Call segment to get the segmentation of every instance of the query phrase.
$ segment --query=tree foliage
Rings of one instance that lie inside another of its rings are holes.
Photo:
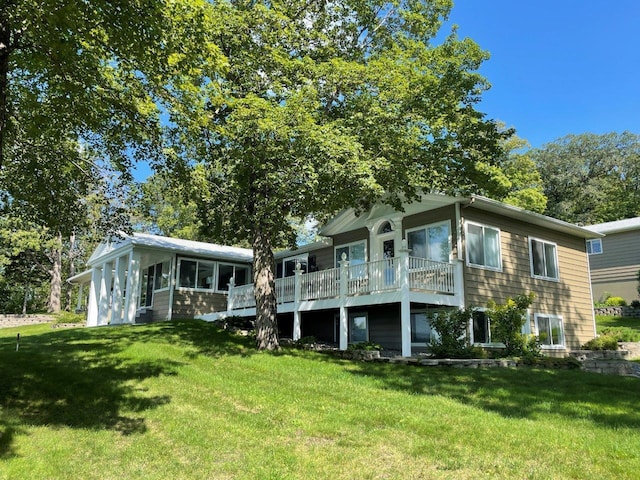
[[[503,352],[504,356],[521,356],[527,353],[528,346],[530,345],[526,336],[522,334],[522,329],[525,323],[527,310],[535,298],[535,293],[517,295],[515,298],[508,298],[504,304],[498,304],[492,300],[488,305],[488,310],[486,311],[491,323],[492,339],[504,344],[505,348]]]
[[[174,109],[171,116],[172,134],[183,150],[176,148],[177,158],[197,158],[202,164],[196,175],[204,228],[218,240],[227,242],[250,241],[253,247],[259,348],[277,348],[272,249],[296,241],[290,218],[305,218],[312,213],[318,220],[346,206],[365,208],[380,199],[399,208],[404,200],[412,201],[423,191],[491,194],[498,186],[500,139],[510,136],[473,107],[489,84],[476,72],[487,55],[471,39],[459,39],[453,31],[439,44],[433,41],[451,8],[450,0],[382,1],[341,0],[336,2],[280,1],[272,2],[235,0],[210,3],[208,35],[223,56],[222,68],[215,71],[198,70],[201,97],[193,90],[197,78],[176,87],[193,106]]]
[[[546,214],[569,222],[586,225],[618,220],[640,215],[640,136],[628,132],[599,135],[591,134],[569,135],[544,146],[531,152],[531,157],[537,165],[543,180],[545,193],[548,199]]]

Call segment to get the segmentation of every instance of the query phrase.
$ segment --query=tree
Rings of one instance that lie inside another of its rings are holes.
[[[363,209],[379,199],[401,209],[402,202],[415,200],[422,191],[492,193],[498,186],[496,171],[501,150],[499,141],[510,136],[473,107],[488,84],[476,71],[487,56],[471,39],[458,39],[454,31],[436,46],[433,40],[450,10],[451,1],[410,0],[401,2],[345,0],[330,2],[291,0],[285,2],[234,0],[210,3],[208,34],[223,56],[224,69],[208,74],[199,69],[201,98],[193,88],[195,80],[176,87],[186,98],[201,102],[189,108],[172,109],[170,121],[180,158],[201,161],[195,176],[205,231],[221,242],[250,241],[254,251],[253,265],[257,314],[257,346],[262,349],[278,349],[273,249],[296,241],[290,218],[306,218],[310,213],[319,220],[348,205]]]
[[[640,136],[627,132],[623,133],[569,135],[530,152],[542,176],[545,193],[548,199],[546,214],[569,222],[586,225],[628,218],[640,215]]]
[[[160,116],[163,101],[171,97],[171,90],[165,89],[167,77],[179,75],[182,68],[180,57],[185,51],[195,58],[202,53],[208,59],[215,58],[215,53],[192,32],[202,32],[201,28],[190,28],[199,22],[204,1],[135,0],[115,3],[105,0],[90,1],[11,0],[0,3],[0,192],[12,208],[28,212],[53,238],[57,247],[50,252],[52,260],[50,310],[60,310],[62,250],[63,239],[71,236],[85,219],[84,198],[101,190],[105,191],[129,178],[131,162],[141,158],[156,164],[169,152],[163,150]],[[104,205],[103,212],[117,215],[100,215],[108,231],[122,228],[123,210],[120,198],[112,205]],[[101,202],[118,196],[103,194]],[[108,175],[111,186],[101,182]]]

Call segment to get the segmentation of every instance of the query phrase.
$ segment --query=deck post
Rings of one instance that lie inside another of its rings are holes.
[[[294,297],[293,316],[294,314],[293,323],[293,340],[296,341],[301,338],[301,314],[300,309],[301,295],[302,271],[301,262],[296,262],[294,274]]]
[[[410,357],[412,353],[411,344],[410,300],[409,267],[409,251],[406,240],[402,240],[402,245],[399,251],[400,256],[399,267],[399,273],[401,300],[401,333],[402,357]]]
[[[348,281],[349,269],[348,271],[349,262],[345,253],[342,253],[341,260],[339,263],[340,271],[340,305],[339,309],[340,315],[340,331],[339,346],[340,350],[347,350],[348,344],[348,314],[346,305],[346,301],[348,290]]]

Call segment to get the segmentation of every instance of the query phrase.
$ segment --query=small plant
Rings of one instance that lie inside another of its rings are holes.
[[[608,335],[602,335],[591,340],[584,344],[582,348],[586,350],[597,350],[595,351],[604,350],[618,350],[618,342],[616,338],[612,336]]]
[[[351,344],[348,346],[348,350],[375,351],[381,351],[382,347],[378,344],[371,342],[360,342],[358,343]]]
[[[318,343],[316,337],[312,336],[305,336],[292,343],[294,344],[291,345],[295,348],[302,349],[308,349],[313,348],[314,345]]]
[[[440,312],[430,318],[431,327],[438,333],[429,343],[431,353],[437,358],[470,358],[474,357],[474,350],[469,343],[467,332],[467,327],[472,317],[473,311],[473,307],[470,308],[450,310],[445,312]]]
[[[621,297],[617,296],[611,296],[606,299],[604,303],[606,304],[604,305],[611,307],[626,306],[627,304],[625,299]]]

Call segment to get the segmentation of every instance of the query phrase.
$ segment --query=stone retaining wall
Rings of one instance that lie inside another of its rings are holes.
[[[31,315],[10,315],[2,314],[0,317],[0,328],[18,327],[21,326],[38,324],[45,323],[49,323],[54,321],[53,317],[49,315],[37,315],[39,314]]]
[[[593,309],[596,315],[618,316],[628,318],[640,318],[640,309],[629,306],[624,306],[620,307],[597,307]]]

